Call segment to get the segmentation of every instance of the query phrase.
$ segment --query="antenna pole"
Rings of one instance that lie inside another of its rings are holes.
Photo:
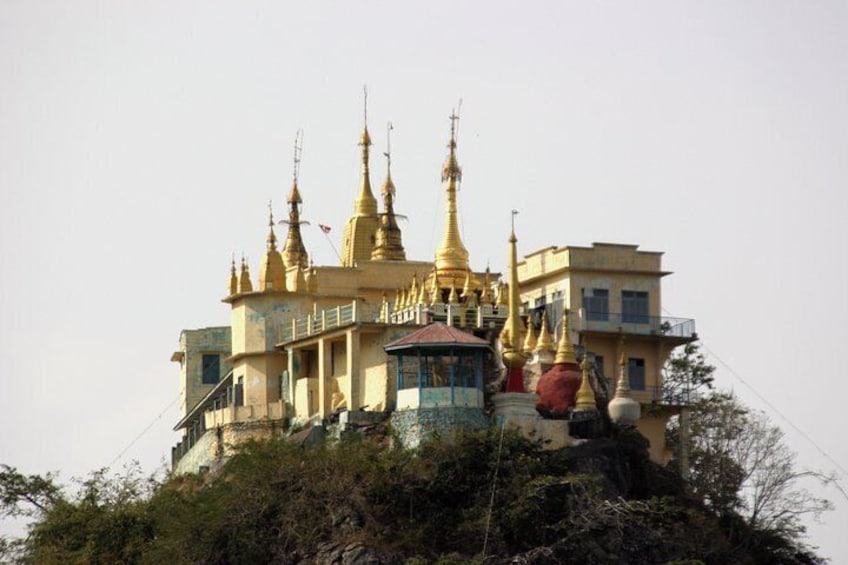
[[[367,85],[363,85],[363,113],[364,123],[367,127],[367,97],[368,99]]]

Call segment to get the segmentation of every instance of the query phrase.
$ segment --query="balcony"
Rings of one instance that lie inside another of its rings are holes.
[[[678,340],[689,341],[697,339],[696,327],[694,319],[667,317],[659,317],[630,313],[589,312],[581,308],[577,313],[577,329],[582,332],[613,333],[623,332],[624,334],[666,337]]]
[[[329,329],[343,326],[362,321],[371,321],[375,316],[370,312],[363,312],[363,307],[354,300],[349,304],[335,307],[315,312],[306,316],[290,319],[292,320],[277,327],[276,336],[278,343],[285,343],[313,335],[319,334]]]

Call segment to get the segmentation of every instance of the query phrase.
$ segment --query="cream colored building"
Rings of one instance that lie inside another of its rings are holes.
[[[250,437],[269,437],[287,432],[293,426],[322,425],[341,414],[381,413],[416,408],[398,404],[397,379],[385,346],[430,323],[440,321],[469,332],[494,344],[509,314],[506,285],[490,272],[473,272],[458,230],[456,190],[462,172],[457,161],[453,115],[451,139],[442,172],[447,205],[443,238],[431,261],[408,260],[393,209],[396,190],[389,171],[381,191],[381,212],[371,187],[369,159],[371,140],[366,127],[361,136],[362,170],[353,213],[343,233],[341,266],[312,266],[300,234],[301,193],[296,177],[288,197],[288,231],[285,243],[278,243],[271,214],[265,252],[253,278],[245,261],[232,264],[227,296],[222,300],[231,307],[231,327],[184,331],[174,360],[181,362],[183,394],[182,417],[176,428],[184,435],[171,454],[175,472],[194,472],[221,464],[236,443]],[[660,278],[660,253],[638,251],[636,246],[597,244],[590,248],[547,248],[528,255],[518,266],[519,296],[525,304],[522,320],[546,310],[551,332],[556,334],[563,307],[581,312],[573,340],[583,340],[602,362],[602,372],[611,380],[612,360],[616,359],[619,330],[628,335],[627,354],[643,372],[634,389],[640,403],[663,403],[656,393],[661,385],[660,368],[674,346],[694,338],[694,326],[669,325],[660,316]],[[662,432],[667,415],[644,417],[638,426],[652,442],[652,457],[663,460]],[[211,368],[198,379],[197,363],[212,363],[211,354],[218,354],[219,380],[211,383]]]

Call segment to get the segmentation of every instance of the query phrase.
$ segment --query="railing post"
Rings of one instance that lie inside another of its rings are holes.
[[[292,340],[298,339],[297,338],[297,334],[296,317],[293,317],[291,322],[292,326],[291,337],[292,335]]]
[[[312,314],[307,314],[307,335],[311,335],[312,333]]]
[[[352,303],[352,309],[351,313],[352,319],[351,321],[355,323],[356,321],[357,323],[357,301],[355,298]]]
[[[322,331],[326,330],[326,310],[322,310],[321,315],[321,327]]]

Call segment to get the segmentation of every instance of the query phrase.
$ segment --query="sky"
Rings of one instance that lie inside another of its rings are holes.
[[[0,413],[0,461],[28,473],[58,471],[63,480],[136,459],[149,471],[168,463],[178,414],[179,366],[169,361],[182,329],[229,324],[226,294],[230,257],[246,253],[255,275],[265,240],[269,199],[279,218],[292,180],[292,145],[298,128],[304,130],[300,178],[306,247],[316,264],[338,264],[332,245],[316,226],[325,223],[337,248],[359,184],[358,138],[363,122],[362,86],[367,84],[374,189],[384,176],[387,122],[392,122],[392,172],[408,257],[430,261],[442,230],[443,193],[439,177],[449,135],[449,114],[462,100],[458,155],[464,174],[459,200],[463,236],[474,269],[505,270],[511,209],[516,209],[519,254],[551,245],[588,245],[596,241],[638,244],[642,250],[664,251],[663,304],[666,315],[693,318],[721,385],[781,425],[801,468],[837,472],[848,491],[848,444],[843,435],[848,304],[848,189],[848,4],[839,1],[427,2],[414,7],[397,2],[36,2],[0,0],[0,377],[5,408]],[[837,505],[819,524],[809,521],[810,541],[837,563],[848,562],[848,500],[832,487],[807,486]]]

